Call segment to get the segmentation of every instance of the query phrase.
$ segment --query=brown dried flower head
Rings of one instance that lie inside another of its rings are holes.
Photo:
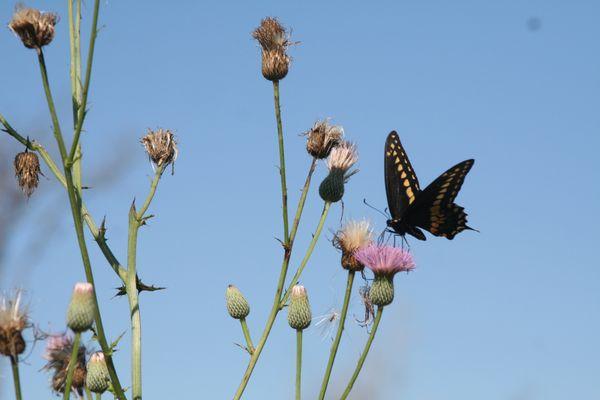
[[[334,235],[333,242],[334,246],[342,251],[341,265],[345,269],[355,271],[362,271],[365,266],[354,257],[354,253],[359,249],[372,243],[373,237],[373,231],[370,222],[366,220],[356,221],[353,220],[348,222]]]
[[[28,197],[30,197],[37,187],[39,182],[39,176],[41,173],[39,160],[36,154],[27,150],[17,154],[14,160],[15,176],[17,177],[18,183],[24,194]]]
[[[39,52],[43,46],[48,45],[53,40],[55,32],[55,26],[59,19],[57,14],[49,12],[42,12],[33,8],[29,8],[18,5],[15,10],[13,17],[8,26],[10,30],[14,32],[21,40],[26,48],[36,49]]]
[[[6,356],[10,356],[14,357],[25,352],[26,344],[22,335],[22,331],[28,327],[28,318],[26,309],[21,305],[21,291],[16,291],[13,297],[4,296],[0,297],[0,354]]]
[[[262,74],[267,80],[274,81],[278,81],[284,78],[288,72],[291,59],[286,53],[287,48],[292,44],[289,39],[289,34],[286,29],[282,26],[276,18],[268,17],[262,20],[259,27],[255,29],[252,35],[259,43],[262,49]]]
[[[66,382],[68,365],[73,348],[73,340],[70,336],[64,335],[55,335],[49,337],[47,341],[46,350],[44,357],[48,362],[43,369],[46,370],[53,370],[52,383],[52,387],[55,392],[60,393],[64,392]],[[80,345],[77,356],[77,363],[74,370],[72,384],[72,388],[78,392],[80,396],[82,395],[86,377],[86,346]]]
[[[311,130],[305,133],[307,137],[307,143],[306,147],[309,154],[318,159],[323,159],[328,157],[332,149],[340,144],[344,134],[343,128],[340,126],[330,125],[327,120],[323,120],[315,122],[315,123]]]
[[[177,145],[174,135],[170,130],[159,129],[155,131],[149,129],[147,134],[140,140],[143,145],[152,162],[158,167],[165,167],[170,164],[174,164],[178,154]]]

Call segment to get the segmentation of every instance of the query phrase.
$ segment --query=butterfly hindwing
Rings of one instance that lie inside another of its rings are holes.
[[[423,190],[418,197],[413,207],[409,208],[407,217],[410,223],[425,229],[434,235],[446,237],[451,240],[455,235],[463,230],[471,228],[466,225],[467,221],[467,215],[464,211],[464,208],[453,203],[464,181],[465,177],[473,165],[475,160],[466,160],[449,169]]]
[[[420,190],[419,183],[413,168],[400,141],[398,134],[393,130],[388,136],[385,145],[385,155],[384,159],[385,173],[385,184],[389,210],[393,219],[400,218],[411,204],[415,201]]]

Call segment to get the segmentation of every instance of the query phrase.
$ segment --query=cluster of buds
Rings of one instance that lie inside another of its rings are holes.
[[[307,293],[306,289],[301,285],[296,285],[291,288],[290,302],[288,312],[288,322],[291,328],[301,331],[309,327],[312,320],[312,315]]]
[[[22,333],[24,329],[28,327],[28,318],[27,313],[21,302],[21,292],[18,290],[12,298],[4,297],[0,297],[0,355],[15,358],[26,350],[26,344]]]
[[[73,340],[70,336],[64,335],[59,335],[55,336],[50,336],[47,341],[46,350],[44,357],[48,362],[44,367],[45,370],[53,370],[52,383],[52,387],[55,392],[60,393],[64,392],[66,383],[68,366],[73,348]],[[82,395],[87,373],[86,366],[86,346],[80,345],[78,351],[72,379],[72,387],[80,396]]]
[[[67,312],[67,326],[76,333],[84,332],[92,328],[95,319],[96,309],[94,298],[94,289],[92,284],[81,282],[75,285],[70,303]]]
[[[169,130],[160,129],[153,131],[149,129],[146,135],[140,140],[154,166],[166,168],[170,163],[173,167],[178,155],[177,144],[173,133]]]
[[[250,311],[250,307],[248,302],[241,292],[236,286],[232,285],[228,285],[226,292],[226,304],[227,310],[231,317],[235,319],[243,320],[249,315]]]
[[[404,250],[390,246],[385,246],[372,244],[362,248],[355,252],[355,257],[358,261],[366,266],[373,271],[375,278],[369,291],[369,299],[372,304],[382,307],[391,304],[394,298],[394,290],[393,279],[396,273],[401,272],[407,272],[415,269],[415,263],[410,253]]]
[[[349,221],[334,235],[333,242],[334,246],[342,251],[341,264],[344,269],[351,271],[362,271],[365,265],[355,258],[356,251],[371,244],[372,243],[373,231],[369,221],[363,220],[361,221]]]
[[[86,386],[91,392],[103,394],[109,387],[110,385],[110,378],[105,359],[104,353],[100,352],[96,352],[91,355],[87,365]]]
[[[24,152],[20,152],[15,156],[14,163],[15,174],[19,186],[27,197],[31,196],[37,187],[39,182],[39,175],[41,174],[40,163],[38,157],[35,153],[30,152],[26,149]]]
[[[340,201],[344,194],[344,186],[348,179],[358,171],[356,170],[349,171],[358,160],[357,150],[355,145],[347,141],[343,141],[336,147],[332,150],[327,161],[327,166],[329,170],[329,174],[321,183],[319,189],[319,193],[322,199],[327,202],[334,203]]]
[[[25,47],[33,49],[40,53],[42,47],[47,45],[52,42],[55,32],[55,26],[58,21],[58,16],[50,12],[42,12],[36,9],[21,6],[17,6],[13,17],[8,26],[10,30],[14,32],[21,40]]]
[[[267,80],[274,81],[278,81],[284,78],[288,72],[291,59],[286,52],[287,49],[291,44],[287,30],[282,26],[276,18],[268,17],[261,21],[260,26],[253,31],[252,35],[259,43],[262,49],[262,74]]]
[[[323,159],[328,157],[333,148],[337,147],[341,143],[344,133],[342,126],[331,125],[327,120],[316,121],[310,130],[305,133],[307,140],[306,149],[310,155],[318,159]]]

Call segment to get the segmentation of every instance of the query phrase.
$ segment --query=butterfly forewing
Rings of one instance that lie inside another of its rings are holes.
[[[420,189],[418,180],[404,149],[396,132],[392,131],[388,136],[385,145],[385,154],[384,158],[385,170],[385,184],[389,210],[393,219],[401,218],[407,209],[416,199]]]

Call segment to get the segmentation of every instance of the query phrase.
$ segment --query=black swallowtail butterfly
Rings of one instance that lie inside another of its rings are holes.
[[[425,234],[418,228],[426,230],[436,236],[442,236],[452,240],[456,234],[466,229],[473,229],[466,225],[467,215],[462,207],[453,203],[464,181],[465,177],[474,163],[473,159],[465,160],[452,167],[442,174],[423,190],[420,189],[418,180],[404,149],[396,132],[392,131],[388,136],[385,145],[384,163],[385,167],[385,182],[388,205],[391,217],[387,222],[388,228],[395,233],[404,237],[407,233],[420,240],[426,240]]]

